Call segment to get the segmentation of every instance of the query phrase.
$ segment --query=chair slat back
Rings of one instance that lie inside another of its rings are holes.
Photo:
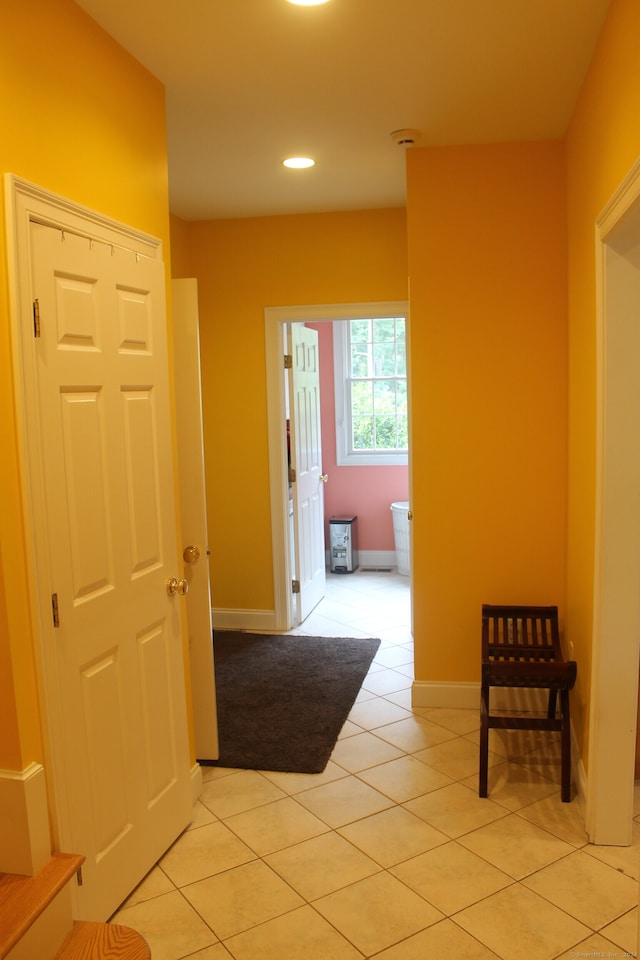
[[[558,619],[558,611],[556,606],[500,606],[484,604],[482,610],[482,652],[483,660],[516,660],[547,661],[562,658],[559,636]]]

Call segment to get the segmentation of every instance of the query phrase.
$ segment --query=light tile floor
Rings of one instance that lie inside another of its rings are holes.
[[[441,958],[528,960],[635,956],[640,858],[640,805],[631,848],[594,847],[588,843],[579,800],[563,805],[558,792],[559,746],[553,735],[518,731],[491,731],[490,798],[477,797],[479,717],[477,711],[411,708],[410,690],[413,673],[408,579],[394,574],[357,572],[351,575],[327,575],[327,596],[297,632],[310,635],[379,636],[383,642],[325,771],[317,776],[204,767],[204,786],[192,823],[112,919],[141,931],[150,944],[154,960],[358,960],[423,960]]]

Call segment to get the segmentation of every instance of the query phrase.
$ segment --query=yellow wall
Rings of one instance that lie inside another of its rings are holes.
[[[169,222],[163,86],[88,18],[71,0],[22,0],[0,5],[0,172],[9,172],[163,239],[166,259],[169,255]],[[4,412],[0,438],[0,500],[2,504],[0,540],[0,769],[22,769],[30,762],[43,760],[25,562],[25,543],[17,454],[17,434],[14,409],[5,238],[2,230],[0,242],[0,408]],[[0,215],[4,217],[4,204],[0,201]]]
[[[208,517],[212,555],[212,594],[214,607],[261,611],[274,609],[267,424],[264,307],[271,306],[407,299],[406,227],[403,209],[190,223],[188,227],[188,274],[198,278]],[[183,234],[180,223],[173,224]]]
[[[567,624],[579,663],[577,704],[583,703],[585,734],[591,676],[591,647],[593,623],[596,439],[595,420],[596,386],[595,219],[640,154],[640,4],[635,0],[613,0],[566,139],[568,184],[569,288],[569,480]],[[585,735],[582,751],[586,763],[588,743]]]
[[[192,278],[190,259],[189,228],[189,224],[172,213],[170,219],[171,243],[171,274],[173,278]]]
[[[478,680],[479,604],[506,599],[560,603],[579,661],[578,701],[586,701],[593,599],[593,529],[595,450],[595,300],[593,220],[640,151],[640,57],[640,6],[636,0],[614,0],[565,145],[552,143],[409,150],[408,156],[408,232],[403,211],[396,210],[184,224],[177,220],[176,274],[199,278],[214,604],[225,608],[272,609],[273,599],[266,424],[263,308],[267,305],[405,298],[411,274],[412,418],[416,663],[418,679]],[[68,0],[22,0],[0,6],[0,167],[162,238],[169,253],[163,87]],[[3,235],[0,262],[0,463],[0,768],[18,769],[42,757],[26,580]],[[567,358],[565,269],[568,228],[569,354]],[[565,603],[565,516],[568,511],[568,578]],[[569,439],[566,432],[566,365],[569,369]],[[569,500],[564,504],[568,446]]]
[[[428,681],[480,681],[480,612],[482,603],[556,603],[563,611],[565,600],[566,381],[566,270],[565,191],[562,143],[532,143],[411,149],[408,153],[408,240],[411,299],[412,469],[414,616],[416,679]]]

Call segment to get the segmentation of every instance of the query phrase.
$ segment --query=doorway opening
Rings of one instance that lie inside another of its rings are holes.
[[[638,669],[640,646],[640,536],[640,451],[636,426],[640,412],[640,378],[637,373],[640,350],[640,164],[638,160],[596,222],[598,311],[597,322],[597,455],[596,520],[592,673],[586,827],[593,843],[625,846],[631,843],[638,692]]]
[[[308,324],[328,330],[334,322],[370,317],[408,316],[407,302],[378,303],[364,303],[276,308],[265,309],[270,464],[276,623],[281,632],[293,631],[315,635],[348,635],[369,635],[380,632],[381,618],[367,617],[374,596],[379,599],[383,590],[388,592],[388,617],[411,641],[411,598],[410,577],[397,575],[390,550],[382,561],[374,559],[375,551],[360,551],[361,563],[356,571],[343,574],[330,573],[327,549],[325,563],[327,573],[325,595],[302,625],[296,619],[295,595],[290,591],[295,572],[295,532],[292,539],[288,474],[287,421],[292,413],[288,407],[283,352],[288,327]],[[352,505],[357,499],[358,471],[364,468],[349,469],[349,483],[353,486]],[[332,457],[335,461],[335,428],[331,425],[325,431],[331,430]],[[391,501],[400,497],[392,496],[386,505],[391,523]],[[323,468],[328,475],[327,489],[331,483],[331,474],[336,468],[328,469]],[[325,423],[332,423],[325,410]],[[329,416],[333,418],[333,396]],[[333,515],[330,506],[326,516]]]

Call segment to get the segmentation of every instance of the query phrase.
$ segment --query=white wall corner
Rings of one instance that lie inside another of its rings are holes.
[[[434,707],[456,709],[473,709],[479,712],[480,704],[480,684],[473,682],[448,682],[426,681],[414,681],[412,688],[412,706],[423,708]]]
[[[51,845],[48,804],[44,769],[41,764],[33,763],[21,771],[0,770],[0,872],[31,876],[44,866],[51,856]]]
[[[586,823],[587,776],[580,750],[575,734],[573,723],[571,721],[571,749],[572,771],[574,784],[576,788],[576,796],[575,800],[578,804],[582,813],[582,818]]]
[[[202,768],[197,761],[191,768],[191,784],[192,804],[195,805],[201,794],[203,786],[203,779]]]

